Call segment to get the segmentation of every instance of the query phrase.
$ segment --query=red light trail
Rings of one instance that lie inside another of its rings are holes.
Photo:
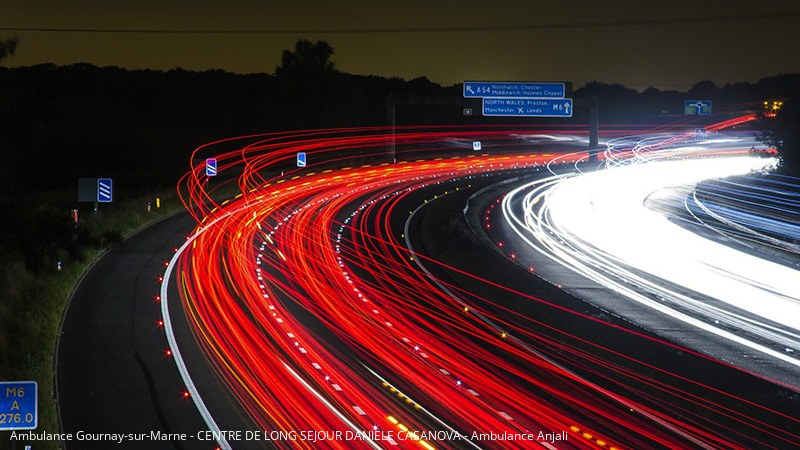
[[[786,443],[797,442],[800,436],[759,418],[779,417],[800,427],[797,419],[755,404],[761,417],[748,417],[738,407],[746,401],[724,394],[726,405],[703,397],[715,388],[688,380],[562,331],[552,325],[505,310],[500,303],[476,295],[420,270],[416,260],[456,271],[409,249],[402,228],[417,207],[472,187],[483,176],[503,173],[516,174],[548,163],[554,155],[506,149],[500,154],[475,154],[389,163],[368,163],[381,158],[389,138],[384,129],[348,129],[276,134],[220,141],[198,149],[192,160],[215,150],[220,175],[236,183],[240,194],[220,203],[211,199],[224,184],[206,177],[200,164],[182,179],[180,193],[199,226],[184,250],[175,255],[175,283],[195,337],[212,368],[259,429],[284,433],[288,439],[271,442],[278,447],[305,448],[404,447],[417,448],[529,448],[533,446],[583,448],[627,448],[678,447],[741,448],[763,444],[751,437],[760,433]],[[394,137],[398,156],[416,157],[421,152],[449,152],[460,141],[521,142],[525,129],[437,130],[404,129]],[[295,438],[303,430],[358,435],[357,440]],[[515,300],[559,306],[529,295],[493,285]],[[310,166],[301,170],[290,167],[298,150],[307,153]],[[736,427],[716,424],[706,418],[711,414],[725,415]],[[596,327],[610,325],[576,312],[574,318]],[[579,152],[558,159],[571,164],[588,156]],[[487,286],[493,283],[475,274],[464,274]],[[548,130],[548,135],[569,136],[569,130]],[[198,401],[198,395],[187,388],[183,396]],[[593,375],[592,382],[574,370]],[[566,441],[554,438],[563,431]]]

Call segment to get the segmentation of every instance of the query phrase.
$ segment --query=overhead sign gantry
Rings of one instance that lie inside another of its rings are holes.
[[[563,82],[536,82],[464,81],[463,86],[463,98],[482,98],[482,116],[536,117],[572,117],[573,111],[572,98],[565,98],[566,88]]]

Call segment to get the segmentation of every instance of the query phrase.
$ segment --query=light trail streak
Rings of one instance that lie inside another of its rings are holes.
[[[661,211],[648,208],[648,201],[670,190],[689,189],[705,179],[715,179],[762,170],[774,164],[774,159],[743,156],[722,158],[682,159],[688,156],[709,154],[709,147],[695,146],[649,152],[646,148],[663,147],[656,142],[668,139],[673,146],[676,141],[661,136],[644,145],[642,140],[631,141],[633,157],[621,158],[607,155],[609,169],[572,177],[555,177],[516,188],[503,201],[504,215],[517,234],[530,245],[563,264],[633,300],[697,327],[754,349],[800,368],[800,360],[791,355],[718,326],[721,322],[788,349],[800,347],[800,273],[796,270],[731,248],[698,235],[678,225]],[[728,307],[714,306],[673,289],[673,284],[724,302]],[[662,301],[653,300],[629,286],[636,286],[657,294]],[[750,142],[736,143],[722,142],[734,151],[750,146]],[[735,311],[745,311],[752,316],[747,317]],[[522,207],[516,208],[517,197]]]
[[[800,206],[800,180],[790,177],[774,175],[755,179],[749,177],[728,181],[722,180],[716,183],[705,183],[691,195],[694,205],[685,206],[697,221],[717,232],[741,241],[753,242],[796,254],[800,252]]]
[[[171,349],[172,357],[175,361],[180,375],[185,384],[188,391],[202,418],[211,431],[218,437],[217,441],[221,449],[228,450],[232,448],[206,406],[187,368],[176,340],[172,325],[169,309],[168,281],[171,277],[175,264],[182,254],[193,242],[193,238],[190,238],[176,251],[166,268],[160,292],[160,304],[163,318],[162,322],[170,349]]]
[[[323,404],[333,412],[340,419],[350,427],[354,432],[360,432],[359,428],[334,406],[324,397],[319,393],[288,365],[284,363],[284,367]],[[365,437],[364,441],[368,443],[372,447],[378,449],[382,448],[373,440]]]
[[[303,440],[273,441],[276,447],[308,448],[411,447],[459,448],[463,447],[530,448],[530,441],[494,442],[473,438],[473,432],[511,434],[574,429],[567,445],[578,449],[626,445],[637,448],[695,446],[737,448],[738,431],[728,427],[726,436],[695,412],[687,412],[682,420],[670,415],[670,409],[687,401],[704,411],[723,411],[724,416],[781,442],[793,440],[794,434],[703,398],[709,387],[696,384],[687,393],[662,381],[672,374],[651,375],[655,368],[619,354],[558,330],[552,325],[506,311],[492,299],[481,298],[419,269],[415,259],[456,271],[407,248],[408,219],[418,207],[469,189],[483,177],[520,174],[553,160],[553,154],[522,152],[474,154],[469,150],[434,159],[416,158],[420,151],[452,151],[453,142],[479,140],[502,147],[524,140],[524,130],[486,128],[479,131],[460,129],[444,131],[404,129],[395,138],[398,156],[413,159],[395,164],[379,163],[389,137],[379,129],[320,130],[222,141],[199,149],[191,161],[202,161],[201,152],[216,148],[234,148],[217,154],[220,176],[228,173],[241,193],[223,202],[212,200],[223,183],[215,180],[211,189],[200,164],[194,165],[182,184],[181,196],[200,226],[173,264],[183,307],[195,338],[211,368],[259,429],[280,431],[319,430],[365,433],[376,430],[397,430],[397,423],[412,431],[446,432],[454,438],[432,442],[412,439],[307,442]],[[614,393],[564,369],[565,362],[614,385]],[[303,170],[291,168],[296,151],[306,151],[311,165]],[[574,134],[574,130],[535,130],[530,139]],[[506,289],[506,296],[548,305],[544,300]],[[559,156],[565,166],[586,158],[585,152]],[[575,312],[575,319],[607,326]],[[499,289],[488,280],[470,274],[476,281]],[[763,407],[761,412],[772,418],[780,414]],[[626,380],[635,380],[636,386],[624,386]],[[548,448],[560,443],[542,442]]]
[[[590,381],[538,351],[523,341],[512,335],[509,335],[490,319],[479,312],[471,313],[497,331],[502,333],[502,337],[511,340],[531,354],[547,362],[583,384],[591,387],[591,389],[631,409],[638,405]],[[688,433],[671,425],[668,421],[662,420],[655,414],[643,410],[641,412],[645,417],[658,423],[662,426],[677,434],[682,436],[699,447],[707,447],[703,441],[696,439]],[[460,305],[464,306],[468,312],[468,305],[456,294],[436,279],[428,270],[418,257],[415,261],[420,268],[441,290],[449,295]],[[410,217],[406,222],[405,229],[406,247],[415,255],[409,236]],[[425,205],[421,205],[418,209],[412,212],[412,216],[420,209]],[[516,182],[517,178],[509,181]]]

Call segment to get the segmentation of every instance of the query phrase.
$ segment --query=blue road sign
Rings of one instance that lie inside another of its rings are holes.
[[[0,430],[32,430],[36,428],[38,424],[38,385],[36,381],[24,381],[20,382],[0,382]]]
[[[483,116],[508,116],[531,117],[572,117],[573,109],[572,99],[567,98],[553,99],[542,99],[520,98],[511,99],[503,98],[483,98]]]
[[[306,153],[304,152],[298,152],[297,155],[297,167],[306,167],[307,164],[306,159]]]
[[[712,110],[712,102],[709,100],[686,100],[685,103],[684,114],[689,115],[710,115]]]
[[[113,196],[112,179],[108,178],[97,178],[97,202],[104,203],[112,202]]]
[[[216,176],[217,174],[217,160],[214,158],[207,158],[206,161],[205,172],[207,177]]]
[[[463,85],[463,97],[470,98],[565,98],[565,84],[548,82],[547,83],[537,82],[474,82],[466,81]]]

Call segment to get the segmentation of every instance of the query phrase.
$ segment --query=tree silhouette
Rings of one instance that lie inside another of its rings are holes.
[[[698,100],[704,100],[711,99],[717,95],[719,91],[719,89],[714,82],[707,80],[696,83],[690,90],[688,94]]]
[[[270,123],[278,129],[304,129],[309,128],[351,126],[355,124],[362,124],[367,114],[364,107],[365,91],[353,76],[337,71],[331,58],[334,53],[333,47],[325,41],[311,42],[307,40],[298,40],[293,51],[285,50],[282,55],[282,64],[275,69],[275,89],[268,101],[271,106]]]
[[[800,96],[786,98],[783,102],[782,107],[778,110],[766,110],[759,114],[759,119],[757,125],[760,131],[759,140],[777,149],[781,157],[783,171],[794,174],[800,174],[800,124]]]
[[[277,77],[286,76],[291,76],[301,74],[307,75],[312,74],[323,74],[334,70],[334,64],[330,59],[334,53],[333,48],[325,41],[319,41],[313,44],[307,40],[298,40],[294,51],[285,50],[282,55],[282,62],[281,66],[277,67],[275,73]]]
[[[0,41],[0,62],[7,57],[13,55],[16,49],[18,40],[15,36],[4,41]]]

